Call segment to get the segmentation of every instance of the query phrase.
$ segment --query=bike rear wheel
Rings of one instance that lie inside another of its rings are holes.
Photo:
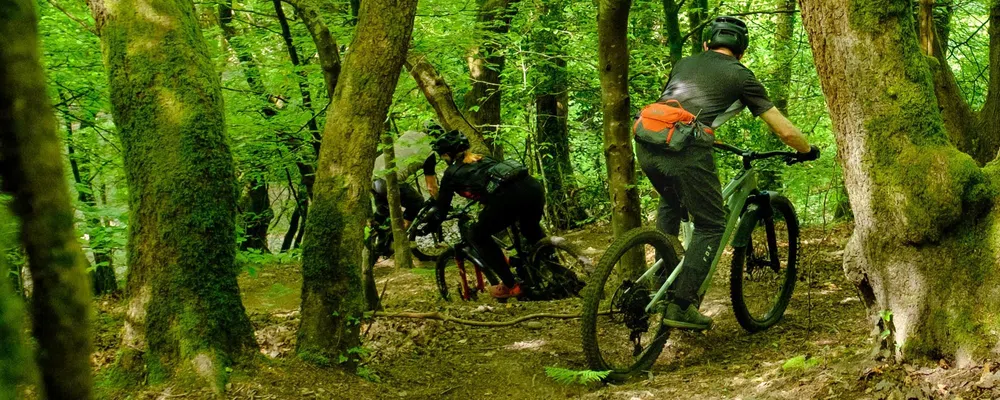
[[[747,229],[752,229],[752,233],[745,246],[734,247],[731,269],[730,292],[735,317],[742,327],[750,332],[757,332],[768,328],[780,321],[789,303],[794,288],[796,277],[796,262],[799,230],[797,218],[792,205],[788,199],[776,195],[770,202],[770,211],[756,203],[749,207],[740,224],[740,233]]]
[[[600,259],[594,272],[587,281],[584,297],[582,320],[583,349],[590,369],[600,371],[610,371],[608,379],[614,381],[625,380],[639,372],[648,370],[662,351],[669,336],[670,328],[664,324],[660,307],[655,307],[649,311],[644,310],[666,275],[676,267],[679,261],[677,250],[681,247],[676,238],[667,235],[652,227],[633,229],[615,240]],[[658,253],[665,263],[655,276],[640,281],[636,279],[653,266]]]
[[[579,296],[585,285],[585,279],[593,270],[593,263],[588,257],[582,256],[577,248],[564,238],[556,236],[551,236],[542,239],[537,243],[531,257],[531,265],[535,267],[531,272],[534,294],[542,300],[562,299],[569,297]]]

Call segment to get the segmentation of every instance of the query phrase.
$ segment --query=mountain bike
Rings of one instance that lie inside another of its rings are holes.
[[[435,260],[448,248],[447,243],[457,241],[458,235],[457,226],[444,224],[429,232],[420,232],[417,228],[425,218],[430,206],[425,205],[411,223],[407,233],[411,246],[411,252],[415,258],[421,261],[428,261]],[[377,221],[373,218],[369,225],[369,231],[366,237],[365,245],[374,256],[369,257],[369,263],[373,265],[381,258],[387,258],[392,256],[394,252],[393,243],[393,235],[389,221]]]
[[[584,285],[582,278],[592,270],[592,261],[578,252],[575,247],[562,237],[549,236],[530,246],[524,244],[516,223],[504,233],[493,236],[506,252],[508,263],[520,280],[525,300],[553,300],[577,296]],[[499,282],[495,273],[486,266],[469,241],[472,217],[469,211],[471,203],[445,217],[444,221],[457,220],[461,239],[438,257],[436,268],[436,280],[441,298],[450,301],[455,299],[468,300],[478,299],[478,293],[485,293],[487,280],[492,286]]]
[[[587,283],[582,318],[583,347],[590,370],[610,370],[609,379],[620,381],[649,368],[661,353],[672,329],[664,323],[663,312],[673,296],[671,286],[683,269],[684,248],[689,244],[693,225],[692,221],[682,221],[683,242],[652,227],[636,228],[615,239],[603,255]],[[733,250],[731,266],[730,295],[737,321],[746,331],[755,332],[769,328],[781,320],[795,285],[799,229],[796,215],[791,201],[777,193],[759,190],[753,161],[777,157],[789,165],[800,162],[793,152],[755,152],[716,142],[714,149],[742,157],[742,168],[722,190],[727,215],[726,228],[711,264],[710,271],[697,294],[702,297],[708,289],[726,244],[731,237]]]

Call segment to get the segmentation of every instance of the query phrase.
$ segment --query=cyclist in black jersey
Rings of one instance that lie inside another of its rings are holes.
[[[468,139],[456,130],[447,133],[433,143],[433,148],[449,166],[444,173],[434,211],[428,219],[442,218],[450,209],[454,194],[479,202],[484,206],[471,230],[470,242],[482,258],[485,265],[496,273],[503,283],[490,287],[490,294],[495,298],[516,297],[522,295],[522,288],[509,267],[502,251],[491,236],[517,223],[524,238],[530,243],[536,243],[544,237],[544,232],[540,224],[545,200],[542,186],[521,164],[509,161],[501,161],[471,152]]]
[[[720,183],[711,146],[691,146],[679,151],[667,151],[664,146],[636,140],[636,156],[641,168],[661,196],[657,216],[657,227],[669,235],[678,235],[680,222],[685,211],[691,214],[695,227],[691,242],[685,253],[684,268],[674,284],[675,293],[666,310],[665,319],[701,329],[710,328],[712,320],[698,311],[700,298],[697,292],[707,275],[715,251],[721,240],[726,223]],[[802,133],[773,106],[764,88],[751,71],[740,62],[749,42],[746,24],[738,18],[723,16],[715,19],[703,32],[703,52],[680,60],[672,68],[668,82],[659,101],[676,100],[688,111],[696,115],[699,122],[714,129],[745,108],[749,108],[754,116],[760,116],[784,143],[800,152],[802,160],[813,160],[819,157],[819,148],[809,145]]]

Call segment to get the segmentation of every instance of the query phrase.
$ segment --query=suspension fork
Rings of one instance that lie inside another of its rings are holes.
[[[462,287],[462,297],[464,300],[468,300],[472,297],[473,289],[477,292],[485,292],[485,284],[482,270],[478,263],[470,258],[461,256],[466,250],[462,248],[455,251],[455,259],[460,275]],[[465,264],[466,259],[470,260],[474,270],[476,280],[475,281],[475,287],[470,289],[469,280]]]

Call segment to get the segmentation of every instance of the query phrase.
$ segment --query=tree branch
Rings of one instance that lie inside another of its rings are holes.
[[[69,18],[77,23],[83,27],[87,31],[95,35],[98,35],[97,31],[95,27],[78,18],[74,16],[61,6],[53,0],[47,0],[49,4],[56,8],[64,14]]]

